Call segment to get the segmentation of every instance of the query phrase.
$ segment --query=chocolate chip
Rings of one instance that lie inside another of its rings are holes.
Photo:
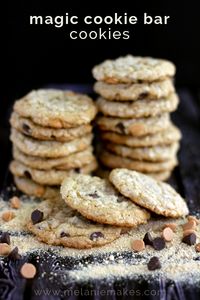
[[[76,168],[74,169],[76,173],[80,173],[80,168]]]
[[[57,137],[55,135],[51,135],[51,138],[54,139]]]
[[[29,179],[32,179],[32,177],[29,171],[25,170],[27,171],[24,171],[24,176]]]
[[[190,246],[195,244],[196,242],[196,235],[194,233],[190,233],[192,234],[186,235],[187,236],[183,237],[182,242],[187,244],[190,245]]]
[[[159,258],[155,256],[151,258],[148,263],[147,266],[150,271],[157,270],[155,269],[159,269],[161,268],[161,264]]]
[[[89,196],[93,198],[99,198],[99,196],[96,191],[93,193],[88,194],[88,196]]]
[[[150,245],[151,247],[153,243],[153,239],[150,233],[148,232],[147,232],[144,237],[143,240],[145,244],[146,245]]]
[[[31,133],[31,129],[27,124],[23,123],[22,128],[24,132],[24,133],[29,134]]]
[[[18,252],[18,250],[19,252],[18,247],[16,247],[9,253],[8,258],[12,260],[17,260],[21,258],[21,256]]]
[[[138,99],[142,100],[140,99],[144,99],[148,97],[149,93],[147,92],[143,92],[145,93],[141,93],[138,98]]]
[[[153,239],[153,241],[152,245],[155,250],[159,250],[159,251],[165,248],[165,241],[164,239],[160,237],[155,237],[157,238]]]
[[[70,237],[69,233],[63,232],[61,232],[60,235],[61,238],[66,237]]]
[[[0,239],[0,243],[5,243],[9,245],[10,245],[10,236],[8,232],[3,232]]]
[[[93,240],[95,240],[99,238],[104,238],[104,237],[103,233],[99,232],[94,232],[90,235],[90,239]]]
[[[36,224],[42,221],[43,219],[43,214],[44,216],[43,212],[37,209],[33,211],[31,215],[31,219],[33,224]]]
[[[125,134],[125,128],[122,122],[118,122],[120,123],[117,123],[115,127],[119,129],[122,134]]]

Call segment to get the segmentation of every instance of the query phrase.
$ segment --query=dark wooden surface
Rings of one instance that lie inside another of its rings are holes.
[[[199,95],[197,91],[192,92],[186,89],[181,89],[179,93],[181,100],[178,111],[173,114],[172,118],[182,131],[183,137],[179,154],[179,166],[175,169],[173,174],[169,181],[181,194],[187,201],[191,212],[200,214],[200,106]],[[194,286],[189,286],[185,283],[166,281],[160,278],[156,281],[146,281],[141,279],[141,282],[132,280],[121,281],[117,281],[108,286],[105,282],[93,282],[83,286],[67,283],[67,277],[65,283],[61,282],[54,283],[54,287],[62,290],[68,288],[76,289],[84,291],[84,289],[88,290],[93,289],[99,290],[102,288],[116,291],[122,288],[140,290],[148,289],[158,291],[157,296],[151,296],[149,295],[144,297],[140,296],[128,297],[124,296],[123,299],[178,299],[182,300],[187,299],[200,299],[200,287]],[[42,300],[47,299],[69,299],[67,296],[34,296],[33,289],[39,287],[51,287],[51,283],[44,279],[39,281],[37,279],[30,281],[19,279],[18,272],[20,267],[24,261],[33,261],[37,266],[39,272],[45,269],[49,273],[54,262],[52,257],[49,262],[41,266],[40,262],[36,262],[36,255],[34,255],[22,259],[22,261],[15,263],[10,262],[9,271],[2,269],[0,264],[0,297],[4,294],[1,299],[12,299],[16,300],[20,299],[38,299]],[[67,270],[72,268],[77,265],[77,261],[70,258],[63,259],[57,258],[53,258],[60,264],[64,264]],[[11,177],[5,169],[4,174],[3,192],[7,198],[9,196],[5,192],[5,187],[10,183]],[[97,299],[121,299],[121,297],[109,296],[108,298],[104,297],[93,297]],[[81,295],[71,297],[70,299],[84,299]],[[88,92],[88,88],[78,86],[79,90],[85,89],[84,91]],[[97,258],[92,257],[88,257],[84,260],[92,260]],[[6,153],[9,160],[9,152],[7,147]],[[4,132],[5,136],[5,140],[7,140],[7,136]],[[129,253],[124,253],[125,257]],[[96,259],[101,260],[101,256]],[[7,160],[4,164],[8,164]]]

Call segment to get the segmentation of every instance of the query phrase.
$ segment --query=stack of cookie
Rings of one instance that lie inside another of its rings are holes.
[[[164,60],[145,57],[134,57],[130,55],[114,60],[108,60],[93,68],[93,76],[97,81],[94,86],[94,90],[101,96],[96,100],[100,114],[97,120],[102,142],[99,157],[102,164],[108,168],[124,167],[148,174],[160,180],[166,180],[170,175],[173,169],[177,164],[177,152],[179,148],[179,141],[181,137],[180,131],[172,123],[170,119],[170,113],[177,109],[179,101],[171,78],[175,75],[175,67],[171,62]]]
[[[21,99],[15,102],[14,106],[14,110],[11,116],[10,121],[12,127],[11,132],[11,140],[13,144],[13,155],[14,159],[10,165],[10,169],[13,175],[17,187],[26,194],[44,198],[53,198],[58,196],[59,192],[59,186],[64,178],[68,175],[75,173],[83,173],[88,174],[95,170],[97,166],[96,160],[93,154],[92,141],[92,127],[90,123],[95,117],[97,110],[92,99],[85,95],[74,93],[70,91],[54,90],[41,90],[33,91]]]

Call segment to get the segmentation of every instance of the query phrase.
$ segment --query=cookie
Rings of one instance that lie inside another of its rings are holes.
[[[175,157],[179,148],[179,144],[180,143],[176,142],[168,145],[159,145],[151,147],[137,147],[133,148],[122,145],[111,143],[106,143],[105,146],[107,149],[115,154],[120,155],[120,156],[143,161],[143,160],[148,161],[157,162],[161,161],[170,160],[170,158]]]
[[[181,133],[179,129],[175,126],[171,124],[169,127],[162,131],[154,134],[142,136],[138,136],[124,135],[112,132],[102,132],[100,137],[104,140],[118,144],[127,145],[125,146],[134,147],[144,147],[160,145],[168,145],[178,141],[181,139]]]
[[[94,171],[97,167],[97,163],[95,159],[91,162],[91,163],[82,167],[83,168],[64,170],[58,170],[54,169],[46,170],[41,170],[35,169],[28,167],[21,163],[15,160],[10,163],[10,170],[13,175],[21,177],[25,177],[29,179],[32,179],[33,181],[42,185],[60,185],[66,176],[70,176],[73,174],[79,173],[88,174]]]
[[[70,91],[65,91],[53,89],[42,89],[40,90],[34,90],[29,93],[25,96],[19,100],[14,103],[14,109],[19,115],[23,117],[30,118],[33,122],[42,126],[57,128],[65,128],[74,127],[90,123],[94,118],[96,114],[97,110],[95,105],[91,98],[87,96],[82,94],[78,94]]]
[[[166,98],[159,99],[155,100],[144,99],[136,101],[126,102],[108,101],[100,96],[97,100],[97,104],[99,111],[103,113],[105,116],[109,116],[127,118],[137,118],[154,116],[159,115],[165,112],[172,112],[176,110],[179,102],[178,96],[174,93],[172,94]]]
[[[42,202],[38,205],[37,209],[43,213],[43,217],[42,220],[35,224],[31,221],[31,216],[27,226],[30,231],[35,235],[38,240],[51,245],[58,245],[66,247],[77,248],[79,249],[90,248],[98,246],[102,246],[106,244],[111,242],[116,239],[120,236],[122,230],[120,227],[116,227],[108,225],[104,225],[95,223],[88,220],[82,216],[76,211],[67,206],[62,199],[56,199],[55,201],[51,200],[47,200]]]
[[[30,156],[25,154],[19,150],[15,145],[13,148],[13,158],[18,161],[31,168],[33,168],[43,170],[49,170],[53,168],[60,170],[65,170],[75,168],[80,168],[91,163],[95,158],[92,152],[93,148],[92,147],[88,147],[87,149],[80,152],[73,153],[65,157],[53,158],[42,158],[34,156]]]
[[[47,127],[43,127],[35,123],[29,118],[23,117],[18,114],[19,113],[13,112],[10,119],[10,123],[12,127],[13,127],[25,135],[37,139],[42,140],[66,142],[69,141],[76,139],[92,132],[92,126],[89,124],[81,125],[77,127],[67,128],[63,129],[63,128],[59,129]]]
[[[61,193],[62,197],[68,205],[74,209],[78,210],[81,214],[87,218],[97,222],[102,223],[114,225],[127,227],[131,227],[136,226],[140,224],[145,223],[150,216],[148,212],[135,205],[129,200],[118,193],[114,187],[110,184],[108,180],[93,176],[85,175],[77,175],[66,178],[63,182],[61,186]]]
[[[105,151],[102,151],[100,156],[99,158],[101,162],[102,163],[106,166],[110,168],[126,168],[138,171],[140,172],[149,173],[159,172],[172,170],[178,163],[178,162],[175,156],[167,160],[159,162],[141,161],[119,156],[104,150]]]
[[[113,84],[105,83],[107,82],[97,81],[94,85],[94,91],[107,100],[116,101],[124,101],[122,100],[128,101],[132,100],[132,101],[140,99],[154,99],[165,98],[170,94],[175,92],[175,89],[171,79],[166,79],[166,80],[154,82],[144,83],[137,83]]]
[[[150,82],[158,80],[162,80],[166,78],[166,77],[170,77],[175,75],[175,67],[173,63],[166,60],[153,58],[149,57],[142,57],[136,56],[129,55],[122,57],[120,57],[114,60],[107,60],[98,65],[94,67],[92,71],[93,75],[96,80],[114,84],[119,83],[131,83],[141,81],[145,81]]]
[[[169,184],[157,181],[150,177],[140,173],[133,171],[125,169],[115,169],[111,171],[109,178],[112,183],[122,194],[130,199],[134,202],[158,214],[163,215],[167,217],[181,217],[186,215],[189,213],[188,208],[184,200]]]
[[[169,127],[171,123],[169,113],[163,113],[163,114],[152,117],[144,118],[139,118],[135,119],[133,118],[129,119],[121,118],[110,117],[100,116],[97,119],[97,124],[101,131],[112,131],[121,134],[126,135],[141,136],[145,135],[152,134],[162,131]]]
[[[92,139],[92,133],[87,135],[71,141],[63,143],[62,142],[54,141],[42,141],[31,138],[24,135],[13,128],[11,132],[11,134],[10,138],[14,145],[18,148],[24,153],[31,156],[36,156],[54,158],[65,156],[69,155],[73,153],[82,151],[89,147],[91,145]]]
[[[37,183],[32,180],[25,177],[22,177],[14,176],[14,180],[15,184],[19,190],[28,195],[46,199],[55,198],[57,198],[59,195],[60,194],[59,187],[54,186],[56,187],[51,186],[43,185]]]
[[[160,172],[148,173],[148,175],[156,179],[157,180],[164,181],[168,179],[171,175],[171,171],[164,171]],[[99,176],[101,178],[108,179],[109,177],[109,176],[111,169],[104,167],[106,166],[100,165],[102,166],[99,166],[97,170],[94,173],[95,176]]]

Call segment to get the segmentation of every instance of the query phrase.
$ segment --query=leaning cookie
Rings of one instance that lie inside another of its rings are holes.
[[[21,117],[31,118],[33,122],[42,126],[48,127],[59,128],[67,128],[74,127],[90,123],[94,118],[97,112],[96,106],[95,105],[91,98],[85,95],[76,93],[69,91],[65,91],[53,89],[43,89],[32,91],[28,94],[14,103],[14,109]]]
[[[108,180],[93,176],[85,175],[77,175],[65,178],[61,186],[61,193],[62,197],[68,205],[74,209],[78,210],[81,214],[87,218],[100,223],[128,227],[133,227],[146,222],[150,216],[148,212],[135,205],[129,200],[118,193],[116,189],[110,184]]]
[[[24,193],[28,195],[36,197],[45,199],[56,198],[59,196],[59,187],[57,186],[51,186],[43,185],[39,184],[28,178],[24,177],[14,176],[14,181],[17,188]]]
[[[67,206],[63,200],[58,198],[54,200],[47,200],[43,202],[37,206],[37,210],[33,211],[28,224],[27,225],[28,229],[35,235],[38,240],[51,245],[57,245],[79,249],[90,248],[98,246],[102,246],[106,244],[111,242],[119,237],[122,231],[120,227],[109,226],[91,222],[82,216],[76,211]]]
[[[169,160],[174,157],[175,157],[179,148],[179,144],[178,142],[174,142],[174,143],[167,145],[160,145],[149,147],[126,147],[128,146],[112,143],[107,143],[103,146],[107,149],[115,154],[119,155],[123,157],[141,161],[159,162]]]
[[[142,136],[155,133],[160,132],[166,129],[170,126],[171,123],[169,113],[163,113],[163,114],[152,117],[144,118],[136,118],[138,119],[132,118],[129,119],[125,118],[121,118],[111,117],[99,116],[97,119],[97,124],[101,131],[110,131],[125,135]]]
[[[62,143],[63,142],[53,141],[44,141],[36,140],[32,138],[26,136],[16,130],[16,129],[12,128],[10,138],[14,145],[20,149],[20,151],[28,155],[33,156],[45,157],[54,158],[66,156],[76,152],[82,151],[89,147],[91,143],[93,137],[91,133],[87,135],[71,141]]]
[[[40,170],[31,168],[15,160],[10,163],[10,170],[13,175],[21,177],[27,177],[28,179],[32,179],[33,181],[42,185],[60,185],[63,180],[67,176],[78,173],[89,174],[93,172],[93,171],[97,169],[97,162],[95,158],[92,162],[87,165],[86,165],[81,168],[65,170],[58,170],[54,169],[46,170]]]
[[[169,112],[167,113],[172,112],[176,110],[178,106],[179,101],[178,96],[174,93],[173,93],[166,98],[158,99],[156,100],[142,99],[138,101],[126,102],[108,101],[100,96],[97,100],[97,104],[99,111],[103,113],[106,116],[118,117],[127,118],[134,118],[149,117],[159,115],[162,113]]]
[[[161,59],[157,59],[149,57],[142,57],[136,56],[129,55],[122,57],[120,57],[114,60],[107,60],[98,65],[93,68],[92,72],[95,79],[99,81],[103,81],[109,83],[131,83],[141,81],[149,82],[166,79],[166,77],[171,77],[175,75],[175,67],[173,63],[169,61]]]
[[[152,211],[158,214],[163,215],[167,217],[181,217],[186,215],[189,213],[187,205],[183,198],[168,184],[161,182],[157,181],[150,177],[140,173],[126,169],[115,169],[111,171],[109,178],[112,183],[118,190],[122,194],[130,199],[135,203]]]
[[[92,152],[94,150],[91,146],[84,150],[80,152],[76,152],[71,154],[67,156],[55,158],[49,158],[26,155],[15,146],[13,148],[13,158],[18,161],[31,168],[33,168],[41,170],[49,170],[53,168],[59,170],[65,170],[75,168],[80,168],[93,162],[95,158]]]
[[[147,161],[136,160],[120,156],[104,150],[105,151],[102,151],[100,156],[99,158],[101,162],[102,163],[106,166],[112,169],[113,168],[126,168],[137,171],[147,173],[154,173],[158,172],[169,171],[173,169],[178,163],[177,158],[174,156],[167,160],[159,162],[155,162]]]
[[[94,91],[104,98],[108,100],[115,101],[128,101],[132,100],[132,101],[140,99],[153,99],[166,98],[169,94],[174,93],[175,89],[171,79],[165,79],[167,80],[153,82],[137,83],[129,84],[131,83],[117,84],[110,84],[105,82],[99,81],[97,81],[94,85]]]
[[[78,138],[88,134],[92,132],[92,126],[89,124],[81,125],[76,127],[68,128],[63,128],[59,129],[55,128],[45,127],[38,125],[35,123],[29,118],[23,117],[18,114],[19,113],[13,112],[11,116],[10,121],[11,126],[19,131],[25,135],[37,139],[41,140],[67,142]]]
[[[104,140],[118,144],[123,145],[125,145],[131,147],[144,147],[160,145],[168,145],[178,141],[181,139],[181,133],[179,129],[175,126],[171,124],[169,127],[162,131],[154,134],[151,134],[143,136],[138,136],[124,135],[113,132],[102,132],[100,137]]]

